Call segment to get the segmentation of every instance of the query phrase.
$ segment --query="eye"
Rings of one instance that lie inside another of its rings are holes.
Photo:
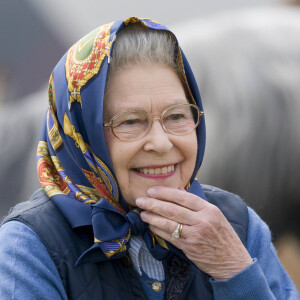
[[[183,119],[185,118],[185,114],[183,113],[175,113],[177,114],[172,114],[166,117],[166,120],[174,121]]]
[[[180,122],[184,120],[186,120],[187,116],[186,112],[181,109],[177,109],[179,108],[175,109],[173,109],[168,112],[166,112],[163,118],[165,123],[166,122],[168,123],[170,122],[172,123],[177,122],[175,123]]]
[[[148,118],[146,113],[138,111],[140,112],[133,111],[135,112],[126,112],[120,115],[114,120],[114,124],[113,127],[117,130],[126,130],[124,131],[132,130],[136,130],[144,127],[147,126],[148,122]]]
[[[136,125],[143,122],[141,119],[137,119],[138,118],[134,119],[129,119],[125,120],[118,124],[118,126],[122,126],[123,125],[125,126]]]

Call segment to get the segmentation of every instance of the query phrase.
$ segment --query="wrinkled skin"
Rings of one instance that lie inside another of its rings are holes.
[[[186,255],[197,267],[211,276],[216,280],[225,280],[233,276],[249,266],[252,262],[250,255],[229,223],[222,213],[217,207],[190,193],[186,192],[183,188],[177,189],[169,188],[168,187],[151,187],[148,191],[148,197],[141,197],[136,200],[137,206],[144,210],[141,214],[143,221],[150,224],[150,230],[171,243],[183,251]],[[176,239],[171,236],[178,223],[184,224],[180,238]]]

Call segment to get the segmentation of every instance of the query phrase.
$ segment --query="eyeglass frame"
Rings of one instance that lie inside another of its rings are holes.
[[[166,108],[161,112],[160,117],[156,116],[154,116],[148,112],[143,110],[134,110],[134,109],[121,112],[112,117],[110,121],[102,124],[105,127],[110,127],[113,134],[116,138],[122,141],[126,141],[129,142],[138,140],[146,136],[152,126],[154,119],[160,120],[159,121],[165,133],[167,133],[178,136],[187,134],[191,132],[199,126],[201,119],[204,114],[197,105],[190,103],[182,103],[180,104],[175,104],[170,106]],[[122,139],[115,134],[114,130],[113,121],[123,114],[129,113],[131,112],[141,112],[146,113],[150,116],[152,116],[153,117],[148,119],[150,119],[150,123],[147,130],[140,136],[134,139]],[[198,119],[196,124],[195,122],[195,127],[191,130],[187,132],[183,133],[178,133],[178,134],[168,131],[166,127],[164,126],[163,122],[162,117],[168,109],[178,106],[187,106],[194,107],[198,112]]]

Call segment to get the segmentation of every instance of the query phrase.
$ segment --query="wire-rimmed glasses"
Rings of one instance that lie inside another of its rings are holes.
[[[159,120],[164,131],[174,135],[182,135],[187,134],[194,130],[199,125],[201,118],[204,114],[195,104],[176,104],[168,107],[162,112],[160,116],[153,116],[147,112],[142,110],[129,110],[116,115],[107,123],[102,124],[106,127],[110,127],[114,136],[123,141],[133,141],[142,138],[147,134],[151,127],[154,118]]]

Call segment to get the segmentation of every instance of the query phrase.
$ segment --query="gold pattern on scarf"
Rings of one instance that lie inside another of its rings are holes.
[[[82,169],[82,170],[87,178],[101,195],[103,197],[105,196],[107,199],[115,203],[119,203],[119,193],[117,189],[115,197],[113,197],[112,192],[112,185],[107,175],[109,174],[114,181],[113,175],[109,169],[91,150],[90,146],[84,142],[81,134],[76,132],[74,125],[73,126],[68,117],[67,112],[64,115],[64,130],[65,134],[69,136],[74,140],[76,147],[80,148],[82,153],[85,154],[89,148],[89,150],[91,155],[94,160],[96,160],[94,164],[87,160],[88,164],[95,173]],[[100,168],[97,164],[99,164],[106,170],[107,174]],[[96,177],[95,175],[96,174],[100,177]],[[93,202],[91,199],[89,202]]]
[[[96,191],[90,188],[81,186],[74,185],[70,177],[67,176],[64,169],[61,164],[57,156],[50,156],[47,143],[41,140],[38,145],[37,154],[38,159],[37,168],[39,180],[42,187],[46,194],[50,197],[57,195],[67,195],[71,192],[68,184],[75,186],[77,190],[75,194],[76,199],[83,202],[89,199],[91,194],[94,198],[98,196]],[[61,172],[61,174],[65,174],[63,177],[58,173]],[[86,190],[89,193],[85,193]]]
[[[75,142],[76,147],[80,148],[83,154],[87,152],[87,147],[83,139],[81,134],[76,132],[75,129],[75,128],[71,123],[68,117],[67,113],[65,113],[64,116],[64,130],[65,134],[71,137]]]
[[[126,243],[122,244],[119,239],[116,239],[109,242],[114,242],[119,245],[119,248],[114,250],[109,250],[102,252],[107,256],[105,257],[109,258],[116,254],[117,253],[121,253],[127,250],[127,242],[129,241],[131,234],[131,230],[130,227],[128,233],[124,238],[126,241]],[[100,240],[95,237],[94,238],[94,242],[97,243],[101,243],[104,242]]]
[[[52,72],[49,80],[48,93],[48,95],[49,107],[52,108],[54,114],[55,113],[56,115],[56,104],[55,89],[53,73]]]
[[[76,185],[84,194],[89,195],[87,196],[93,200],[91,200],[85,201],[85,204],[96,203],[101,197],[100,193],[94,188],[91,188],[86,186],[80,185]]]
[[[68,52],[65,66],[66,72],[66,76],[68,83],[68,89],[70,93],[69,104],[69,110],[73,102],[79,102],[82,107],[81,89],[91,78],[99,72],[102,63],[105,57],[110,57],[110,51],[113,41],[109,41],[110,35],[110,29],[113,23],[109,23],[99,27],[88,34],[72,46]]]
[[[119,198],[115,199],[112,194],[112,193],[107,187],[107,186],[101,177],[96,177],[96,176],[93,172],[83,169],[82,170],[88,180],[94,187],[99,194],[100,196],[98,200],[101,198],[104,198],[110,203],[117,209],[121,212],[126,214],[126,211],[119,204]],[[88,202],[93,203],[98,202],[96,201],[94,202],[91,200]]]
[[[70,190],[65,181],[60,175],[57,170],[55,165],[52,160],[49,153],[47,143],[41,140],[38,145],[37,152],[37,156],[39,157],[37,165],[37,170],[40,183],[42,187],[48,196],[49,197],[60,194],[69,194]]]
[[[156,241],[157,241],[159,245],[166,249],[169,249],[166,243],[166,241],[157,235],[155,233],[154,237]]]
[[[185,188],[185,190],[188,190],[189,189],[191,185],[189,181]],[[196,180],[197,180],[197,179],[196,178]]]
[[[124,20],[124,24],[127,25],[130,23],[139,23],[140,22],[140,18],[136,17],[130,17]]]
[[[53,74],[51,74],[48,87],[48,97],[49,109],[47,113],[47,130],[50,141],[52,146],[55,152],[61,145],[62,145],[63,141],[60,135],[59,130],[59,125],[56,116],[56,105],[55,90],[54,85]],[[49,126],[52,122],[50,124],[49,119],[50,117],[49,113],[51,114],[52,120],[53,120],[53,124],[51,128]]]
[[[105,170],[105,172],[100,169],[102,168],[99,167],[97,168],[99,173],[100,173],[101,177],[105,179],[106,185],[111,193],[112,193],[112,186],[110,181],[106,174],[107,173],[109,174],[114,181],[115,185],[117,186],[116,180],[115,180],[113,175],[110,170],[105,164],[102,160],[95,155],[94,156],[94,157],[98,164],[100,164]],[[119,200],[119,193],[117,189],[116,194],[115,201],[118,202]]]
[[[56,150],[61,146],[63,142],[58,129],[58,124],[55,118],[53,121],[54,121],[53,127],[49,128],[49,118],[50,118],[49,114],[52,114],[51,110],[48,110],[47,115],[47,130],[49,138],[49,139],[54,150]],[[53,117],[52,118],[53,120]]]

